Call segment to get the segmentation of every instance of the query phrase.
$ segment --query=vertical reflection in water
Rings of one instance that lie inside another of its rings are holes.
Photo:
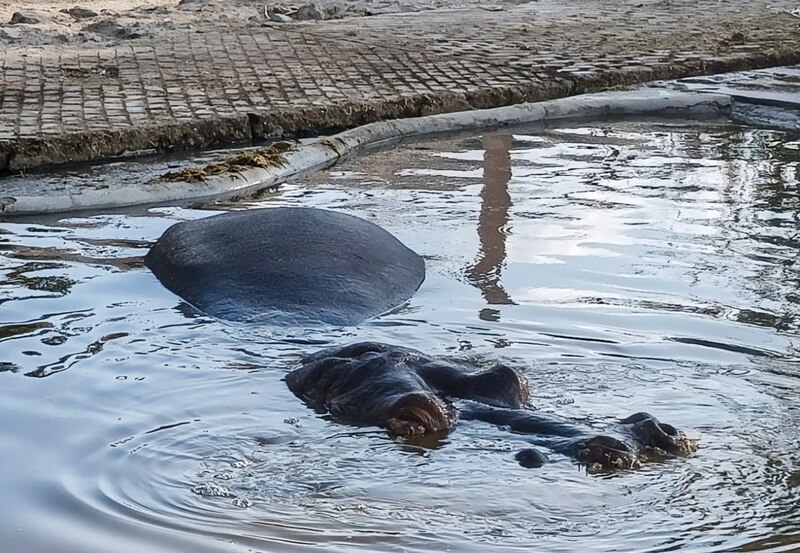
[[[467,269],[467,278],[474,285],[479,288],[488,305],[515,304],[500,283],[502,268],[506,260],[506,234],[504,230],[509,225],[509,212],[512,201],[507,187],[511,177],[511,165],[510,150],[513,137],[509,134],[496,134],[483,137],[484,155],[484,185],[481,195],[482,201],[478,227],[480,249],[476,263]],[[499,320],[499,310],[486,308],[481,310],[479,316],[482,320],[493,321]]]
[[[741,175],[737,183],[730,179],[729,189],[746,191],[747,196],[731,202],[734,218],[735,228],[744,233],[752,246],[742,253],[753,262],[748,265],[753,275],[748,280],[748,286],[771,312],[742,308],[733,316],[737,321],[747,324],[774,328],[779,331],[796,333],[799,329],[796,304],[800,303],[796,292],[800,284],[796,267],[800,256],[800,206],[797,185],[800,168],[796,151],[786,149],[786,143],[792,143],[789,136],[739,131],[722,135],[718,147],[728,167],[739,167]]]

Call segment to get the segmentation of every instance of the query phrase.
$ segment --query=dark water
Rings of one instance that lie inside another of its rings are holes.
[[[429,278],[408,306],[357,328],[274,328],[222,323],[196,313],[160,286],[140,262],[148,245],[173,222],[213,212],[174,208],[10,221],[0,224],[0,491],[0,550],[7,553],[270,551],[800,551],[800,339],[798,143],[781,133],[712,125],[622,124],[480,137],[408,147],[363,158],[254,202],[217,207],[308,205],[343,210],[378,222],[427,258]],[[564,457],[536,471],[519,467],[512,456],[526,440],[478,422],[462,422],[440,447],[426,449],[393,441],[380,429],[341,426],[313,413],[289,393],[281,379],[300,353],[359,339],[382,340],[441,354],[509,362],[527,372],[537,408],[603,424],[644,409],[701,440],[697,455],[614,475],[589,475]]]

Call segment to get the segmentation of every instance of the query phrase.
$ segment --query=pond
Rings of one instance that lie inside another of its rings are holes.
[[[0,223],[0,541],[7,552],[380,551],[794,551],[800,548],[800,303],[799,144],[781,132],[743,128],[722,122],[681,122],[664,120],[525,129],[411,144],[357,159],[254,198],[196,209],[169,206],[9,220]],[[428,278],[409,304],[357,327],[292,328],[221,322],[197,312],[162,287],[141,261],[149,246],[172,223],[231,209],[287,205],[328,208],[364,217],[386,228],[426,259]],[[513,457],[527,439],[477,421],[462,421],[445,441],[426,447],[396,441],[380,429],[344,426],[315,413],[290,393],[282,379],[302,354],[357,340],[382,341],[489,364],[501,360],[526,372],[536,408],[603,427],[636,411],[647,411],[700,440],[696,455],[609,474],[591,474],[564,456],[539,469],[523,469]]]

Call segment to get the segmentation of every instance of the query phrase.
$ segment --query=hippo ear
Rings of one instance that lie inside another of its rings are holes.
[[[354,360],[335,357],[326,357],[306,362],[307,358],[302,362],[300,367],[287,374],[284,379],[289,389],[298,397],[315,408],[324,408],[331,398],[341,393],[339,389],[342,385],[343,381],[350,373],[355,365]]]
[[[471,384],[470,388],[474,399],[479,400],[485,403],[502,407],[519,408],[527,404],[529,399],[529,390],[527,378],[519,371],[503,364],[498,364],[489,369],[470,375]]]

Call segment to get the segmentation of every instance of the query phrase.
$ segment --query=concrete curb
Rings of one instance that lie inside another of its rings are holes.
[[[245,144],[255,140],[286,139],[307,136],[317,136],[380,121],[475,109],[484,109],[530,102],[537,102],[655,81],[790,65],[800,63],[800,49],[782,44],[779,48],[770,47],[762,52],[735,53],[705,60],[686,60],[667,65],[650,66],[646,64],[617,70],[606,70],[590,75],[576,75],[556,72],[543,79],[541,74],[531,73],[531,80],[498,87],[480,87],[464,92],[445,91],[387,98],[316,104],[297,108],[263,109],[253,105],[247,112],[163,123],[152,121],[125,128],[114,128],[0,139],[0,178],[6,174],[68,163],[95,161],[135,155],[139,152],[173,152]]]
[[[267,168],[255,168],[240,172],[211,176],[200,182],[170,182],[159,179],[136,188],[123,190],[90,190],[65,196],[23,196],[0,198],[0,211],[6,215],[62,212],[86,209],[115,208],[136,205],[190,201],[200,202],[247,194],[277,185],[289,179],[332,166],[340,160],[371,148],[398,143],[407,139],[468,130],[476,130],[567,119],[598,119],[623,116],[704,116],[727,114],[731,105],[731,97],[718,94],[682,92],[654,89],[600,93],[484,110],[468,111],[372,123],[303,145],[286,153],[281,164]]]

